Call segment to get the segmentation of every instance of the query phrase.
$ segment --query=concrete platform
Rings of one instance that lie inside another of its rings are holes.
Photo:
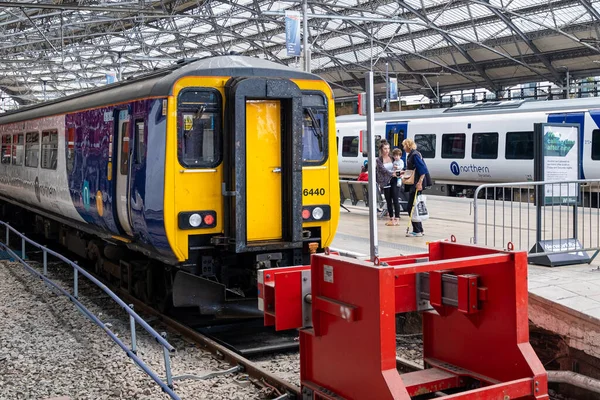
[[[409,216],[402,212],[399,226],[386,226],[387,217],[378,220],[379,253],[382,257],[402,254],[411,254],[426,251],[427,247],[427,242],[431,241],[447,239],[452,235],[456,236],[457,240],[462,243],[470,243],[473,233],[473,220],[470,214],[472,200],[464,198],[451,198],[435,196],[427,196],[427,205],[431,215],[430,219],[424,223],[425,237],[405,237],[409,223]],[[351,206],[345,205],[351,212],[341,209],[340,214],[340,222],[336,236],[332,244],[334,248],[349,250],[367,255],[370,253],[368,208],[359,206]]]
[[[561,335],[569,346],[592,356],[600,358],[600,257],[590,265],[586,264],[551,268],[533,265],[529,265],[529,317],[532,323],[542,328]],[[458,242],[470,243],[473,233],[472,199],[428,196],[427,203],[431,218],[424,223],[425,236],[417,238],[405,236],[409,219],[406,214],[401,214],[401,225],[393,227],[385,226],[387,218],[378,220],[379,255],[383,257],[402,254],[411,254],[426,251],[428,241],[448,239],[452,235],[456,236]],[[370,253],[368,208],[347,206],[350,211],[341,210],[338,232],[332,244],[332,248],[363,254],[367,259]]]

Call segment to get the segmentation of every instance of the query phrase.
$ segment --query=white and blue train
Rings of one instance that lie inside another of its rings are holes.
[[[580,152],[582,163],[580,173],[582,179],[600,178],[600,99],[594,98],[548,101],[531,101],[519,100],[457,105],[451,108],[380,113],[375,115],[375,133],[378,138],[387,138],[392,148],[399,147],[405,138],[413,138],[425,160],[437,187],[443,194],[453,195],[460,192],[471,191],[475,187],[484,183],[519,182],[532,180],[534,167],[533,132],[535,123],[577,123],[580,127]],[[340,177],[355,179],[367,157],[366,147],[363,143],[363,134],[366,130],[366,117],[358,115],[337,117],[337,140]]]

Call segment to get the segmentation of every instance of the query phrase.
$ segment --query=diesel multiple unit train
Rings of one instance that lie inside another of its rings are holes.
[[[57,240],[79,255],[95,261],[96,272],[119,281],[122,287],[150,303],[183,306],[198,306],[203,313],[215,314],[256,309],[256,269],[309,263],[309,243],[316,243],[319,249],[328,246],[334,237],[339,217],[338,165],[335,156],[335,114],[331,88],[319,77],[267,61],[243,56],[223,56],[182,62],[169,68],[89,91],[0,115],[0,196],[4,218],[27,218],[36,232]]]
[[[577,123],[580,127],[580,154],[582,162],[580,173],[582,179],[600,178],[600,101],[596,98],[579,99],[548,101],[531,101],[519,100],[457,105],[451,108],[382,113],[375,114],[375,133],[378,138],[386,138],[392,147],[400,147],[404,138],[411,138],[418,144],[418,149],[424,157],[437,188],[444,194],[458,194],[485,183],[518,182],[534,180],[533,123]],[[350,115],[337,118],[337,138],[339,170],[342,177],[356,178],[366,158],[366,121],[364,116]]]

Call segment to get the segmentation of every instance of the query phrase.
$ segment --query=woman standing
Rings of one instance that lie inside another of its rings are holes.
[[[401,143],[407,155],[406,161],[406,169],[414,171],[414,184],[407,185],[405,181],[405,192],[409,192],[408,199],[408,205],[409,215],[411,215],[416,197],[420,194],[424,187],[430,187],[432,184],[430,175],[422,156],[417,150],[417,144],[411,139],[406,139]],[[412,222],[413,231],[406,234],[407,237],[420,237],[424,235],[423,227],[421,222],[410,221]]]
[[[385,139],[381,139],[379,147],[379,156],[376,161],[376,177],[378,185],[383,189],[387,205],[388,213],[390,220],[384,225],[389,226],[399,226],[400,213],[399,196],[397,182],[396,167],[390,154],[390,145]]]

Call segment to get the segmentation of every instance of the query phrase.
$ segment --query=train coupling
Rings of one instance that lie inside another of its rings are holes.
[[[283,258],[283,254],[279,252],[271,253],[258,254],[256,257],[255,266],[257,270],[274,268],[278,268]]]
[[[428,253],[406,256],[382,258],[377,266],[371,262],[329,254],[313,254],[310,265],[259,271],[259,308],[264,314],[264,323],[280,330],[299,328],[302,390],[307,399],[384,399],[407,400],[419,395],[448,391],[453,399],[526,399],[549,400],[547,373],[529,343],[527,307],[527,253],[504,251],[446,241],[430,242]],[[423,322],[423,359],[426,369],[401,375],[396,368],[396,344],[395,314],[421,311]]]

